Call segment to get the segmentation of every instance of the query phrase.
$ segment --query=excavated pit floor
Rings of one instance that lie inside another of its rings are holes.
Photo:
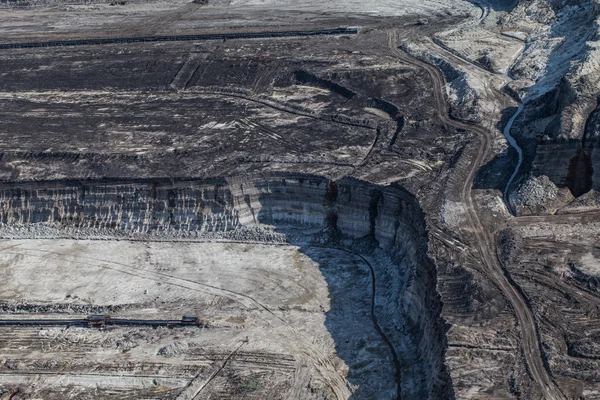
[[[112,316],[148,319],[172,319],[187,315],[198,315],[204,327],[166,328],[108,328],[104,330],[69,327],[0,327],[0,391],[20,389],[35,397],[49,398],[84,397],[114,393],[153,398],[193,398],[193,394],[208,398],[318,398],[330,394],[332,384],[340,383],[370,398],[394,398],[396,389],[390,350],[375,329],[370,317],[371,297],[371,274],[365,261],[351,253],[328,248],[228,243],[199,243],[72,240],[4,240],[0,261],[3,266],[1,303],[5,305],[3,318],[63,318],[111,311]]]

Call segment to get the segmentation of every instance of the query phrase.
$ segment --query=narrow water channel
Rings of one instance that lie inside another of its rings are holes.
[[[523,109],[523,104],[519,103],[518,109],[512,116],[509,120],[504,129],[503,133],[507,140],[510,145],[517,151],[518,157],[518,162],[511,176],[508,181],[504,190],[503,198],[509,213],[514,214],[509,202],[508,196],[510,187],[518,172],[522,164],[523,158],[523,154],[522,150],[516,141],[511,135],[510,131],[514,122],[519,115]]]

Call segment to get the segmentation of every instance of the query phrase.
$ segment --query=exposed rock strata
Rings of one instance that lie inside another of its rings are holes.
[[[424,217],[415,198],[400,187],[382,187],[351,179],[333,182],[321,177],[303,175],[291,176],[282,175],[250,179],[238,178],[198,181],[146,181],[109,183],[98,181],[58,182],[7,184],[0,190],[0,212],[3,228],[35,225],[65,228],[79,227],[81,233],[88,230],[153,232],[180,231],[233,231],[255,226],[267,226],[299,243],[314,242],[356,250],[361,248],[357,243],[368,243],[374,240],[378,245],[374,252],[363,246],[372,259],[375,275],[399,276],[399,280],[379,280],[377,289],[393,294],[387,302],[377,297],[376,309],[383,328],[392,339],[402,365],[402,393],[404,398],[452,398],[451,385],[444,366],[445,338],[445,323],[440,319],[441,304],[437,295],[435,266],[426,256],[426,241]]]
[[[559,187],[568,187],[575,198],[598,186],[592,172],[592,164],[596,164],[595,137],[594,111],[597,106],[598,84],[600,77],[598,66],[598,19],[600,15],[600,3],[594,0],[580,1],[538,1],[522,1],[502,20],[503,28],[528,34],[523,55],[515,65],[512,72],[515,78],[536,82],[525,91],[525,107],[515,126],[514,133],[526,149],[526,158],[522,172],[531,172],[535,176],[546,175]]]

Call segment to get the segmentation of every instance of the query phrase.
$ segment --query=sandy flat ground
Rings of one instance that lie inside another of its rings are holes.
[[[0,300],[8,309],[3,318],[85,317],[83,306],[113,309],[112,316],[146,319],[179,319],[183,315],[196,315],[206,324],[203,328],[136,328],[112,327],[104,330],[60,327],[0,328],[0,390],[33,382],[38,394],[52,398],[45,390],[74,387],[84,392],[93,388],[136,391],[151,390],[157,385],[185,397],[197,390],[224,395],[258,379],[263,396],[273,392],[286,398],[312,398],[302,392],[310,381],[317,393],[335,387],[343,392],[358,389],[362,383],[353,380],[352,370],[363,367],[384,378],[384,383],[372,378],[373,389],[393,392],[394,380],[378,370],[387,366],[389,355],[369,319],[370,295],[369,269],[353,254],[329,249],[253,244],[51,240],[12,240],[0,242],[0,282],[3,288]],[[222,366],[224,371],[204,385]],[[224,360],[233,354],[233,358],[223,367]]]
[[[160,243],[72,241],[66,240],[56,242],[50,241],[11,241],[0,254],[0,258],[4,271],[2,278],[5,290],[0,296],[5,303],[16,300],[34,304],[64,302],[101,305],[136,304],[153,307],[169,312],[162,304],[167,303],[179,306],[183,302],[189,304],[180,311],[191,313],[206,311],[204,303],[214,297],[239,301],[233,292],[243,293],[256,301],[240,304],[241,308],[259,309],[259,304],[271,308],[290,305],[313,311],[319,309],[319,304],[327,305],[328,289],[316,263],[293,247],[224,244]]]

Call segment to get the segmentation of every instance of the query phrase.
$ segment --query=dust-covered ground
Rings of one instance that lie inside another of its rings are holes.
[[[183,315],[195,315],[201,320],[199,327],[108,327],[102,330],[79,327],[2,327],[0,385],[6,394],[18,388],[29,397],[92,398],[94,393],[118,393],[139,398],[194,398],[228,398],[245,395],[249,398],[323,398],[329,389],[325,381],[340,379],[359,394],[385,396],[386,391],[394,392],[393,368],[388,350],[370,321],[371,287],[369,267],[357,256],[337,250],[280,245],[258,245],[254,244],[47,240],[4,241],[0,257],[3,268],[1,302],[4,319],[71,318],[96,313],[110,314],[112,318],[155,319],[179,319]],[[357,364],[361,366],[361,375],[346,377],[351,367],[355,374]]]
[[[598,314],[599,300],[598,204],[595,149],[598,133],[597,2],[591,0],[451,1],[126,0],[19,0],[0,2],[0,322],[0,397],[8,399],[410,399],[599,398]],[[90,314],[143,322],[136,325],[87,326]],[[151,321],[180,321],[184,315],[199,318],[196,324],[165,323],[152,327]]]

